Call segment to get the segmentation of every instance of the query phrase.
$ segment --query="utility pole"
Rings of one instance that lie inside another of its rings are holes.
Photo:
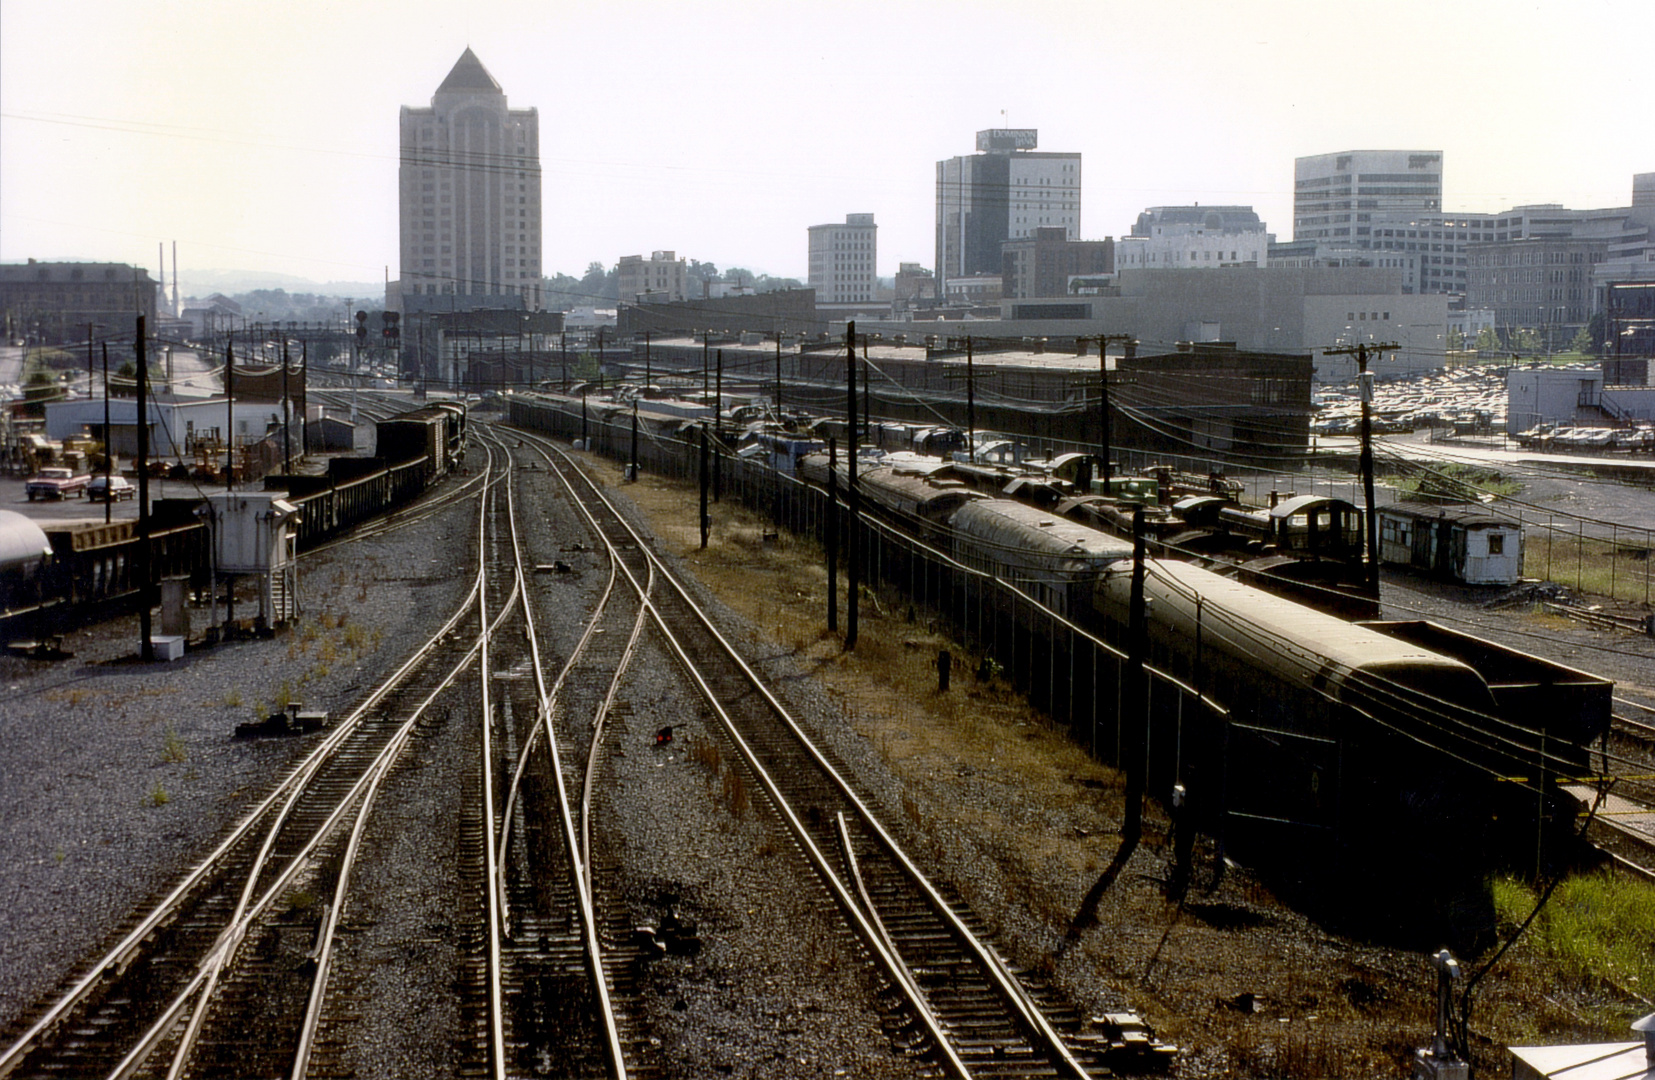
[[[969,462],[975,463],[976,442],[975,437],[974,345],[972,337],[966,337],[966,366],[963,378],[966,386],[967,422],[967,449]],[[957,381],[963,376],[957,371],[944,371],[944,379]]]
[[[827,486],[827,517],[825,533],[825,550],[828,580],[827,601],[827,627],[830,632],[838,632],[837,576],[839,519],[837,470],[838,456],[838,446],[836,437],[830,436],[828,441],[829,467]]]
[[[1377,601],[1380,595],[1379,580],[1379,534],[1375,503],[1374,466],[1372,451],[1371,405],[1373,398],[1373,378],[1367,367],[1370,354],[1377,358],[1387,351],[1398,351],[1400,344],[1390,343],[1323,349],[1323,355],[1355,355],[1357,359],[1361,407],[1359,465],[1364,491],[1366,522],[1367,582],[1370,595]]]
[[[225,443],[225,469],[226,491],[233,490],[233,446],[234,424],[233,371],[233,345],[229,345],[226,350],[225,380],[227,400],[227,421]]]
[[[722,449],[724,445],[722,426],[722,387],[723,377],[722,348],[716,351],[716,387],[713,409],[712,462],[712,496],[715,503],[721,502],[722,490]]]
[[[638,475],[638,438],[639,432],[638,409],[638,399],[634,396],[632,404],[630,462],[629,469],[630,475],[628,479],[636,482]]]
[[[781,332],[777,330],[776,339],[775,364],[776,368],[775,405],[776,421],[781,422],[782,409],[782,337]]]
[[[710,528],[710,519],[708,511],[708,432],[706,422],[702,422],[700,433],[699,474],[699,513],[700,547],[703,551],[707,546]]]
[[[847,472],[848,541],[847,546],[847,622],[844,646],[847,651],[854,650],[858,631],[858,598],[860,546],[859,525],[859,494],[856,478],[857,459],[860,442],[858,435],[856,374],[857,360],[855,350],[855,320],[847,321],[846,350],[848,385],[847,412],[848,425]]]
[[[302,354],[301,371],[301,457],[308,453],[308,333],[301,341]],[[423,379],[422,381],[422,397],[423,395]]]
[[[113,494],[111,490],[113,453],[112,448],[108,369],[108,349],[106,341],[102,346],[104,397],[104,422],[103,426],[105,491],[105,524],[111,523],[112,518]]]
[[[645,356],[646,366],[645,389],[649,388],[652,382],[651,359],[651,332],[645,330]]]
[[[284,454],[283,474],[291,474],[291,458],[290,424],[291,404],[289,378],[290,358],[287,338],[284,333],[282,343],[283,428]]]
[[[709,381],[710,361],[709,351],[710,347],[710,331],[703,331],[703,404],[706,405],[710,395]]]
[[[147,387],[146,327],[145,315],[138,315],[136,325],[137,452],[139,516],[139,542],[137,550],[141,647],[140,656],[145,663],[153,662],[150,579],[151,571],[148,472]]]
[[[1102,477],[1104,494],[1109,494],[1113,473],[1112,456],[1113,456],[1107,357],[1108,344],[1115,341],[1126,343],[1135,340],[1131,334],[1099,335],[1100,393],[1100,437]]]

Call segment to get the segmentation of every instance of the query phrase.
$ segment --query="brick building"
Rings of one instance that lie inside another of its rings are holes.
[[[1068,240],[1064,227],[1040,227],[1031,238],[1005,241],[1002,245],[1002,299],[1024,299],[1038,297],[1060,297],[1068,294],[1068,280],[1071,276],[1113,273],[1115,268],[1113,239],[1097,241]]]
[[[106,334],[131,334],[135,329],[137,315],[145,315],[149,329],[157,325],[157,285],[145,269],[125,264],[82,262],[48,263],[29,259],[27,263],[0,265],[0,317],[7,341],[27,339],[42,343],[85,342],[88,323],[103,327]]]

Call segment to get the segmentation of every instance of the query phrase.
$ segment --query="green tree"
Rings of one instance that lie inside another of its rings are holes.
[[[36,370],[25,381],[23,413],[32,417],[43,417],[45,402],[60,400],[62,395],[57,379],[45,370]]]
[[[1592,335],[1586,327],[1582,327],[1572,339],[1569,346],[1570,351],[1583,354],[1592,353]]]
[[[1502,348],[1501,342],[1493,328],[1485,326],[1478,334],[1475,340],[1475,348],[1480,352],[1499,352]]]
[[[1464,333],[1457,327],[1453,327],[1449,329],[1447,347],[1449,351],[1459,351],[1464,349]]]
[[[1605,352],[1610,351],[1610,343],[1606,342],[1607,334],[1607,317],[1602,311],[1590,317],[1587,328],[1590,340],[1589,350],[1596,352]]]

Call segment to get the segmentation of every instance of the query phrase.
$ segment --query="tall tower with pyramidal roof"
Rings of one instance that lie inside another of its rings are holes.
[[[503,306],[518,296],[531,311],[541,307],[541,215],[537,109],[509,109],[501,87],[468,46],[434,94],[430,108],[402,107],[400,117],[400,274],[402,294],[411,307],[440,310]]]

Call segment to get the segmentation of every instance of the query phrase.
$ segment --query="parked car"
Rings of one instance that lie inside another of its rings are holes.
[[[86,492],[88,499],[94,501],[101,501],[107,498],[110,502],[136,498],[136,488],[131,482],[123,477],[98,475],[93,477],[88,484]]]
[[[76,474],[69,467],[42,467],[37,475],[28,479],[26,483],[26,493],[29,501],[40,499],[60,499],[81,495],[85,490],[90,477]]]

